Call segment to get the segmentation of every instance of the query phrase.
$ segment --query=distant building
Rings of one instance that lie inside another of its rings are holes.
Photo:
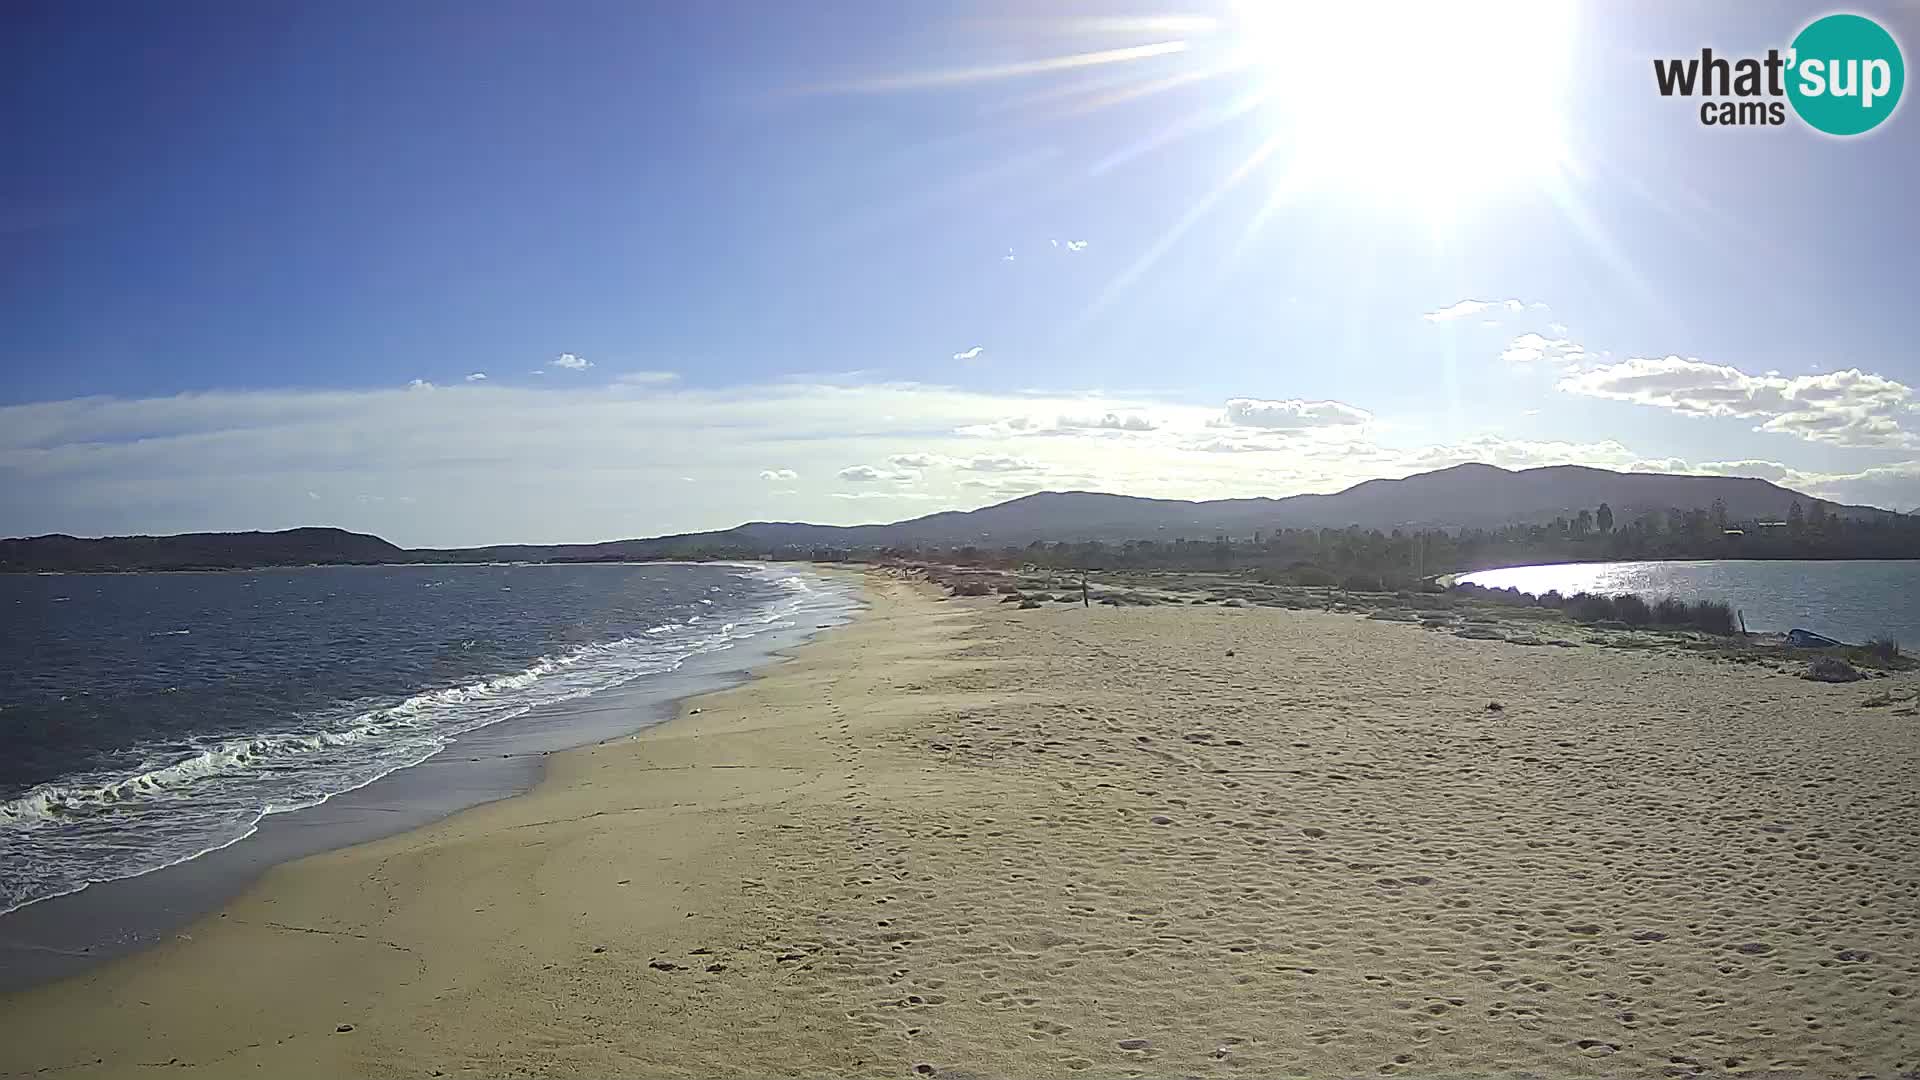
[[[1723,535],[1727,537],[1742,537],[1745,535],[1744,530],[1737,528],[1728,528],[1723,530]]]
[[[1784,531],[1789,527],[1787,521],[1761,521],[1754,524],[1755,529],[1762,532],[1773,531],[1777,530]]]

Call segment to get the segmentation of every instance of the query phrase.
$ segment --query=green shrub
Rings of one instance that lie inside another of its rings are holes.
[[[1693,618],[1693,612],[1686,602],[1667,596],[1658,601],[1652,609],[1654,620],[1663,626],[1682,626],[1690,624]]]
[[[1729,605],[1723,602],[1702,600],[1693,605],[1693,626],[1709,633],[1732,636],[1736,631],[1736,625],[1733,611]]]
[[[1340,584],[1340,578],[1332,572],[1320,567],[1309,564],[1304,564],[1289,568],[1283,575],[1289,584],[1304,587],[1329,587]]]
[[[1641,627],[1648,625],[1653,621],[1652,610],[1643,598],[1633,594],[1626,594],[1614,598],[1614,606],[1617,618],[1630,626]]]
[[[1565,604],[1565,609],[1574,619],[1584,622],[1594,622],[1616,619],[1617,613],[1615,603],[1611,597],[1581,592],[1567,598]]]

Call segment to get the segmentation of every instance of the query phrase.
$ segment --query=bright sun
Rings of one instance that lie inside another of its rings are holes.
[[[1294,4],[1246,0],[1237,6],[1242,62],[1267,73],[1261,104],[1275,125],[1271,147],[1283,188],[1359,191],[1436,211],[1554,178],[1566,162],[1563,113],[1571,18],[1568,5],[1554,0],[1486,0],[1466,3]]]

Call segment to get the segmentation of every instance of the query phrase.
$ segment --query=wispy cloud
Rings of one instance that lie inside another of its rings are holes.
[[[953,361],[971,361],[980,357],[984,350],[984,347],[980,345],[975,345],[952,355]]]
[[[924,469],[951,464],[954,460],[943,455],[924,453],[893,454],[887,458],[889,464],[902,469]]]
[[[1006,262],[1011,262],[1016,261],[1016,256],[1013,249],[1009,248],[1007,252],[1001,257],[1001,261]]]
[[[759,474],[761,479],[769,481],[791,481],[797,479],[798,473],[791,469],[783,468],[779,469],[770,469],[762,470]]]
[[[1010,456],[979,456],[958,465],[961,470],[980,472],[1010,472],[1035,470],[1041,467],[1039,463],[1028,459]]]
[[[548,362],[548,366],[561,369],[577,371],[584,370],[593,366],[591,361],[571,353],[563,353]]]
[[[858,483],[867,483],[887,481],[907,483],[920,479],[921,473],[911,469],[883,469],[867,464],[861,464],[840,469],[836,475],[842,480]]]
[[[482,372],[474,372],[465,376],[465,381],[470,382],[476,382],[485,381],[488,377],[486,373]]]
[[[1147,417],[1136,414],[1123,415],[1115,412],[1108,412],[1096,417],[1060,417],[1057,422],[1060,428],[1132,432],[1147,432],[1155,430],[1156,425]]]
[[[1083,240],[1077,241],[1070,240],[1066,242],[1066,247],[1069,252],[1079,252],[1085,250],[1088,246],[1088,241]]]
[[[962,481],[960,486],[967,489],[986,492],[1001,497],[1016,496],[1039,491],[1048,486],[1038,478],[1006,478],[989,480],[971,479]]]
[[[1517,314],[1527,311],[1544,312],[1550,309],[1547,304],[1536,302],[1529,303],[1516,299],[1489,300],[1465,299],[1434,311],[1427,312],[1421,316],[1426,321],[1436,323],[1450,322],[1489,312],[1497,314]]]
[[[1540,363],[1574,366],[1591,358],[1579,344],[1563,338],[1547,338],[1540,334],[1529,332],[1515,337],[1501,353],[1501,359],[1509,363],[1521,364]]]
[[[417,391],[431,390],[435,388],[435,384],[429,381],[418,378],[414,378],[407,383],[407,389]]]
[[[677,382],[680,377],[678,373],[670,371],[638,371],[624,373],[616,376],[614,382],[619,385],[636,386],[659,386]]]
[[[1299,399],[1273,400],[1234,398],[1227,401],[1224,419],[1228,425],[1284,430],[1365,425],[1374,418],[1368,411],[1337,401],[1312,401]]]

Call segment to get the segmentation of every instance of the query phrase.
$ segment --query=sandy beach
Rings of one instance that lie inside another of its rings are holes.
[[[288,864],[169,943],[71,980],[0,999],[0,1075],[143,1076],[166,1064],[218,1076],[1103,1076],[1190,1075],[1899,1076],[1920,1073],[1920,733],[1912,675],[1839,686],[1657,649],[1528,648],[1345,615],[1263,608],[1050,606],[1030,611],[875,573],[867,612],[739,687],[691,701],[678,719],[636,736],[556,756],[540,787],[414,832]]]

